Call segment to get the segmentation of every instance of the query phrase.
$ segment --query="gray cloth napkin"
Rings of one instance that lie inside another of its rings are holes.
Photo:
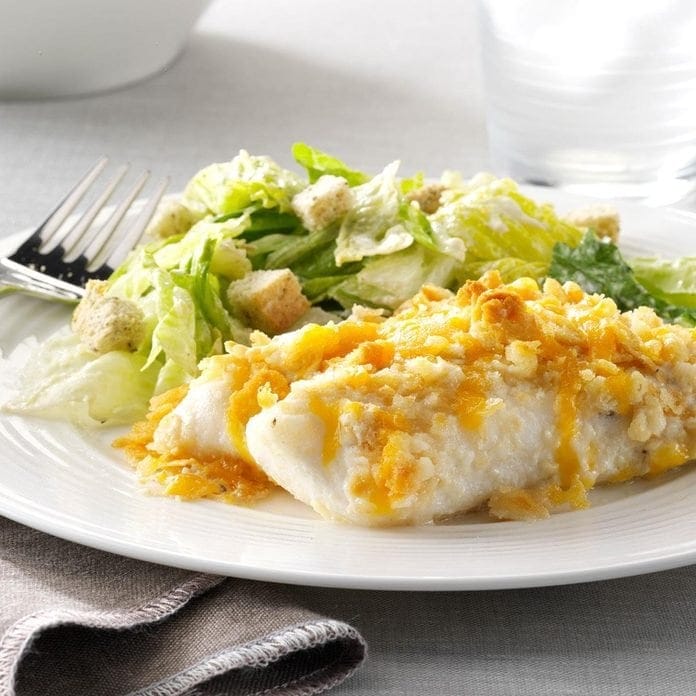
[[[0,696],[104,696],[132,694],[141,696],[306,695],[323,692],[347,678],[364,660],[366,646],[360,634],[350,625],[318,615],[296,604],[296,597],[284,586],[200,574],[132,560],[73,544],[0,518]]]

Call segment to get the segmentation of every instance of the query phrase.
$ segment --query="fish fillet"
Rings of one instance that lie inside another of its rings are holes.
[[[256,333],[251,347],[232,345],[228,354],[204,361],[201,376],[151,416],[148,425],[122,441],[144,477],[184,497],[217,496],[249,501],[265,492],[263,475],[327,518],[363,525],[419,524],[486,506],[493,516],[504,519],[541,519],[557,509],[587,506],[587,491],[597,484],[659,474],[696,457],[696,330],[665,323],[646,307],[622,314],[610,298],[585,294],[576,284],[547,280],[542,288],[528,278],[505,285],[495,272],[477,281],[469,281],[456,294],[428,286],[388,319],[362,310],[344,322],[322,326],[312,325],[272,339]],[[225,461],[231,475],[216,479],[205,467]],[[184,474],[195,483],[189,494],[178,483]]]

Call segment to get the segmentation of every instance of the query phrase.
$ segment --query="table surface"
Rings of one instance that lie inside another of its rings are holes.
[[[474,0],[442,0],[436,3],[354,0],[349,3],[267,0],[263,3],[217,1],[207,11],[182,56],[161,75],[132,87],[95,96],[64,100],[0,103],[0,237],[35,225],[96,158],[103,154],[171,177],[173,190],[180,190],[195,170],[211,162],[230,159],[241,147],[291,166],[290,144],[301,139],[340,156],[359,168],[374,172],[390,161],[401,158],[403,171],[438,175],[445,167],[471,173],[488,168]],[[369,661],[357,675],[333,692],[345,696],[376,694],[547,694],[618,695],[696,693],[696,567],[634,578],[554,588],[474,593],[406,593],[296,589],[298,601],[358,626],[370,644]]]

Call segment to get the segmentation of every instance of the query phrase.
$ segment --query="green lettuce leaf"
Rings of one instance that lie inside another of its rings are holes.
[[[165,269],[186,268],[190,263],[191,259],[201,244],[208,240],[213,240],[217,243],[227,240],[234,240],[244,234],[251,227],[251,218],[247,213],[237,217],[225,219],[221,222],[214,222],[211,218],[207,218],[193,225],[189,232],[182,236],[167,239],[165,243],[161,243],[146,247],[148,252],[152,253],[156,265]]]
[[[288,236],[277,244],[275,249],[266,256],[264,267],[268,269],[279,269],[293,266],[302,260],[315,253],[327,244],[332,243],[336,233],[331,228],[327,228],[302,235]]]
[[[462,239],[450,235],[440,227],[434,229],[429,218],[416,203],[403,201],[399,208],[399,217],[406,230],[411,234],[415,242],[434,252],[438,252],[450,256],[459,261],[463,261],[466,256],[466,247]]]
[[[75,334],[65,330],[54,334],[39,345],[30,339],[19,345],[7,359],[0,361],[0,374],[3,384],[3,409],[15,412],[59,419],[69,419],[84,426],[113,425],[132,422],[144,416],[155,387],[160,366],[146,366],[144,355],[122,351],[113,351],[97,356],[83,346]]]
[[[230,280],[245,275],[252,267],[237,237],[249,225],[249,215],[237,219],[214,224],[209,218],[198,223],[183,237],[173,238],[143,248],[111,279],[109,293],[135,302],[144,314],[148,339],[139,351],[146,358],[145,366],[158,366],[160,371],[155,388],[156,393],[196,377],[198,362],[203,358],[222,351],[223,342],[230,339],[245,340],[249,331],[232,317],[224,303],[225,291]]]
[[[333,298],[335,291],[349,276],[345,275],[328,275],[309,278],[300,277],[303,293],[313,305],[319,304],[328,299]]]
[[[586,292],[603,294],[613,299],[621,310],[630,310],[643,306],[651,308],[665,320],[679,322],[689,326],[696,325],[696,310],[681,306],[674,305],[654,295],[639,283],[631,267],[623,258],[617,246],[611,242],[598,239],[594,232],[587,232],[583,238],[581,244],[574,248],[562,243],[556,244],[549,270],[550,276],[562,282],[573,281],[582,287]]]
[[[343,276],[352,275],[358,272],[364,265],[360,262],[348,263],[341,266],[337,266],[334,253],[335,249],[334,241],[330,241],[323,245],[319,244],[310,252],[291,264],[291,268],[300,278],[307,279],[318,278],[326,276]]]
[[[292,145],[292,154],[297,163],[306,169],[311,184],[324,175],[331,175],[343,177],[350,186],[357,186],[367,182],[370,178],[367,174],[350,168],[342,161],[330,155],[303,143],[299,142]]]
[[[228,216],[243,212],[250,208],[277,208],[282,212],[289,212],[292,197],[307,185],[295,172],[284,169],[267,156],[253,156],[243,150],[234,159],[226,163],[216,163],[208,166],[195,175],[185,189],[182,203],[192,210],[215,216]]]
[[[142,309],[148,308],[155,320],[146,367],[154,364],[160,357],[163,364],[167,364],[170,371],[176,366],[180,384],[196,375],[198,360],[195,320],[196,311],[191,295],[175,283],[171,273],[159,268],[151,270],[152,290],[152,300],[140,305]]]
[[[425,176],[422,172],[418,172],[411,177],[401,179],[399,183],[401,192],[407,194],[421,187],[425,184]]]
[[[428,283],[444,287],[451,287],[455,278],[459,263],[451,257],[427,249],[418,244],[389,255],[371,258],[357,274],[350,276],[327,294],[349,310],[356,303],[374,307],[383,307],[393,310],[420,290],[423,285]]]
[[[450,172],[443,175],[442,183],[449,188],[442,194],[440,208],[429,218],[436,237],[459,237],[466,246],[468,264],[474,261],[495,261],[505,258],[516,258],[526,262],[550,263],[554,246],[558,241],[575,247],[582,239],[582,232],[577,228],[561,220],[550,205],[536,203],[522,194],[515,182],[509,179],[497,179],[489,175],[479,175],[468,181],[462,180],[460,176]]]
[[[402,198],[396,178],[399,162],[393,162],[385,168],[383,172],[364,184],[353,188],[355,202],[353,206],[343,218],[336,240],[335,258],[338,266],[348,262],[359,261],[369,256],[392,254],[410,246],[414,241],[414,237],[405,227],[399,216]]]
[[[638,281],[653,294],[669,303],[686,307],[696,310],[696,257],[692,256],[671,260],[652,258],[632,258],[630,264]]]

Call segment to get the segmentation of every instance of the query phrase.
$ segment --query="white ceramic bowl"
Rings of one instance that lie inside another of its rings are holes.
[[[0,0],[0,99],[24,99],[76,95],[114,88],[143,79],[164,69],[182,50],[190,31],[210,0],[59,0]]]

